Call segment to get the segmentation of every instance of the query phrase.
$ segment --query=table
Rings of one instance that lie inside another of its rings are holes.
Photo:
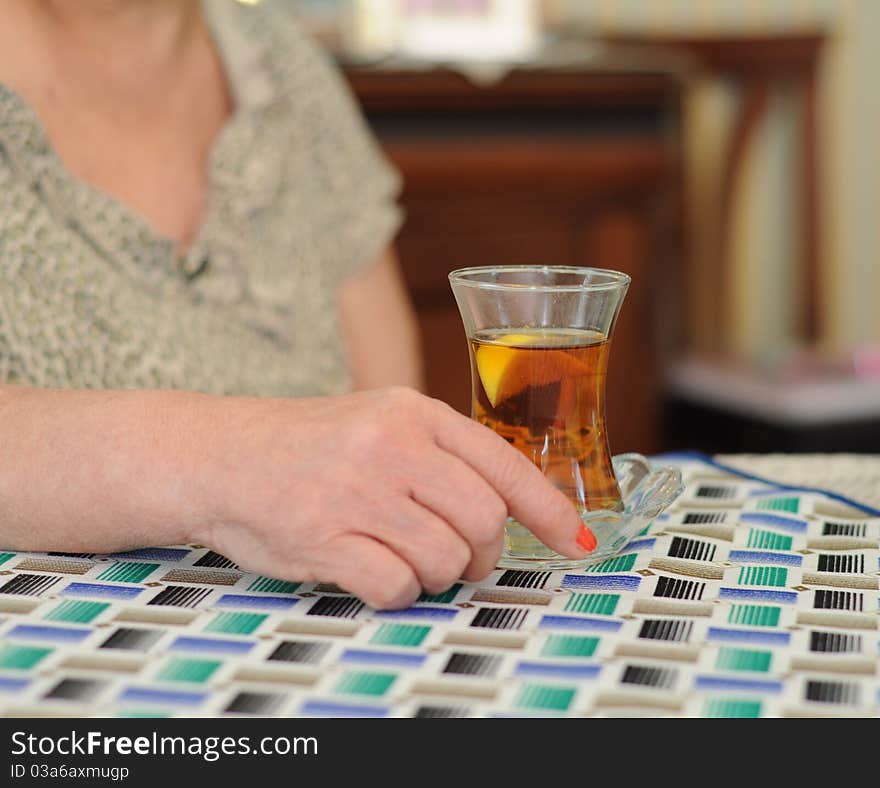
[[[585,571],[496,571],[479,584],[458,584],[403,611],[376,612],[332,585],[286,582],[245,573],[227,559],[197,544],[145,549],[114,555],[0,552],[0,713],[9,716],[219,716],[223,715],[409,717],[504,716],[695,716],[699,717],[878,716],[878,658],[880,510],[868,503],[858,510],[845,497],[878,487],[880,458],[725,458],[722,464],[682,454],[673,458],[687,481],[685,492],[619,555]],[[833,481],[835,495],[801,491],[737,475],[754,469],[784,475],[788,484]]]

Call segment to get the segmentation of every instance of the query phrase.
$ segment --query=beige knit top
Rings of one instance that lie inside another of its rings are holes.
[[[401,214],[395,203],[399,179],[380,154],[338,73],[296,26],[283,3],[242,4],[229,0],[205,0],[205,12],[234,93],[235,112],[217,138],[209,162],[207,208],[197,237],[183,260],[173,243],[116,200],[70,175],[52,148],[35,114],[21,98],[0,83],[0,380],[49,387],[110,388],[184,388],[222,394],[293,396],[339,393],[351,385],[337,320],[335,298],[340,279],[379,256],[398,228]]]

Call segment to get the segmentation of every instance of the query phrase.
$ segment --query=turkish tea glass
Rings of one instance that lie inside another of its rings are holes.
[[[469,345],[472,383],[472,417],[501,436],[536,465],[571,501],[581,517],[597,536],[598,546],[586,560],[570,559],[555,553],[512,517],[507,519],[501,566],[520,568],[573,568],[605,559],[619,550],[631,536],[633,513],[624,496],[638,492],[643,511],[644,495],[659,484],[669,494],[676,479],[657,478],[648,460],[637,454],[611,458],[605,418],[606,375],[614,326],[630,282],[626,274],[601,268],[532,266],[469,267],[451,272],[448,277],[463,321]],[[618,475],[625,477],[625,491],[621,490]]]

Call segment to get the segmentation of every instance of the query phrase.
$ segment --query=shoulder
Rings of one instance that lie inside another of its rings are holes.
[[[272,76],[280,89],[291,89],[316,80],[333,80],[337,73],[331,57],[323,49],[301,26],[291,0],[265,0],[255,3],[243,3],[236,0],[209,0],[204,7],[214,27],[228,39],[235,38],[237,45],[247,51],[242,53],[244,61],[257,62],[270,69]]]
[[[255,4],[238,2],[234,0],[203,0],[208,22],[222,51],[234,81],[242,88],[259,96],[258,103],[265,105],[267,95],[271,97],[270,102],[288,124],[307,130],[320,130],[314,137],[320,141],[328,126],[361,133],[360,114],[349,86],[333,57],[301,25],[291,0],[264,0]]]
[[[248,50],[246,57],[237,59],[239,64],[250,62],[253,68],[245,71],[268,79],[279,115],[289,127],[297,129],[301,137],[308,140],[314,151],[331,151],[335,157],[360,159],[374,157],[373,142],[360,108],[344,75],[333,57],[302,28],[290,0],[264,0],[256,4],[245,4],[228,0],[213,0],[224,5],[225,26],[234,25],[244,48]]]
[[[40,186],[42,176],[53,169],[54,160],[36,116],[23,99],[0,83],[0,258],[4,264],[0,268],[0,276],[6,276],[16,268],[15,261],[19,255],[38,247],[37,236],[42,244],[52,235],[52,218],[46,206]]]

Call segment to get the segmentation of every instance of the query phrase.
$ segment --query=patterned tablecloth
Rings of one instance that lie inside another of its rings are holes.
[[[376,612],[334,586],[286,582],[244,573],[229,560],[196,544],[111,555],[0,552],[0,714],[102,716],[495,716],[532,715],[757,717],[782,716],[879,716],[878,629],[880,517],[817,493],[801,493],[742,478],[695,459],[680,459],[687,487],[678,501],[616,557],[585,571],[497,571],[480,584],[457,584],[444,594],[423,597],[407,611]]]

